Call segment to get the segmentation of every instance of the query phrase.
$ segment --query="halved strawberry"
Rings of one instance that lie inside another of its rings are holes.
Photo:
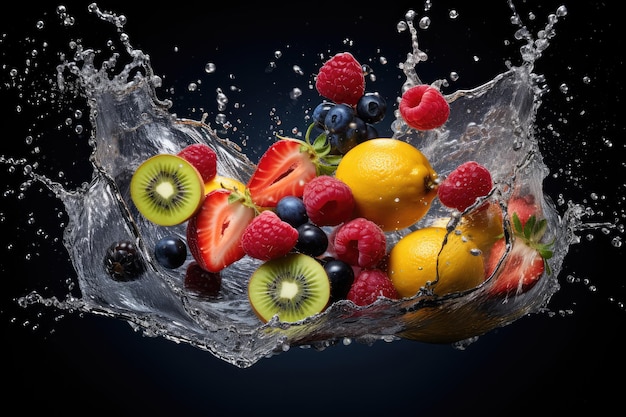
[[[338,162],[337,155],[328,155],[330,151],[330,146],[326,141],[325,135],[319,135],[312,144],[309,140],[309,136],[312,126],[307,130],[306,141],[291,138],[279,137],[280,140],[272,144],[261,157],[247,185],[252,200],[255,205],[262,208],[268,208],[275,207],[279,200],[286,196],[302,197],[305,185],[319,174],[333,172]]]
[[[509,206],[509,210],[516,209],[520,211],[521,219],[516,210],[512,214],[513,237],[511,250],[506,258],[498,275],[494,277],[496,280],[489,290],[490,295],[503,296],[518,295],[527,291],[533,287],[543,275],[545,270],[548,274],[552,274],[546,259],[552,258],[553,253],[551,248],[553,243],[541,243],[547,227],[546,219],[537,219],[536,214],[528,214],[534,202],[534,197],[531,204],[522,199],[516,199],[513,207]],[[506,238],[502,238],[493,245],[485,266],[487,276],[491,276],[499,264],[506,250]]]
[[[191,254],[201,267],[210,272],[218,272],[242,258],[245,254],[241,242],[241,238],[247,226],[257,214],[253,205],[241,195],[230,190],[219,189],[211,192],[206,196],[204,202],[196,215],[188,221],[187,230],[187,243]]]

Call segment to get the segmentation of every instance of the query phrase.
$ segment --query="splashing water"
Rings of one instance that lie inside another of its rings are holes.
[[[516,39],[524,44],[520,49],[522,62],[474,89],[454,91],[446,96],[451,106],[451,118],[442,130],[418,133],[409,129],[399,117],[392,123],[393,136],[412,143],[423,151],[439,174],[447,174],[463,160],[473,159],[489,168],[497,185],[493,195],[505,202],[514,191],[537,195],[549,224],[548,239],[556,239],[554,257],[550,259],[551,273],[525,294],[504,300],[492,300],[484,293],[489,284],[471,291],[440,298],[424,295],[401,301],[380,300],[370,307],[358,308],[347,302],[338,302],[323,313],[293,325],[274,321],[261,325],[247,301],[247,279],[259,264],[247,259],[224,270],[220,297],[212,299],[201,298],[185,290],[183,269],[171,271],[152,261],[150,245],[167,232],[185,236],[185,225],[164,229],[144,220],[130,203],[128,187],[134,166],[156,153],[175,153],[188,144],[205,141],[218,151],[219,173],[246,181],[255,167],[247,152],[202,120],[181,119],[170,113],[172,102],[159,100],[156,95],[163,81],[154,73],[148,54],[133,47],[125,31],[125,16],[104,12],[94,3],[88,9],[98,18],[117,29],[119,49],[109,46],[110,55],[76,41],[70,45],[72,54],[63,58],[50,88],[53,97],[86,102],[86,111],[76,108],[66,121],[80,137],[90,124],[94,133],[84,145],[94,147],[89,161],[76,162],[94,175],[75,188],[62,172],[53,177],[28,158],[0,157],[11,170],[21,169],[26,179],[17,192],[20,196],[35,183],[43,183],[63,205],[59,217],[68,216],[62,239],[76,274],[77,289],[72,282],[66,292],[50,296],[34,290],[16,300],[25,308],[41,305],[66,311],[96,314],[124,320],[144,334],[189,343],[239,367],[247,367],[266,356],[285,351],[292,346],[311,346],[322,349],[340,340],[354,340],[365,343],[406,337],[418,340],[451,343],[463,347],[482,334],[534,312],[547,311],[550,299],[559,289],[558,277],[569,249],[587,228],[615,228],[610,224],[591,224],[582,222],[588,210],[580,204],[569,203],[561,215],[543,189],[543,182],[550,172],[543,161],[533,125],[546,90],[542,77],[534,73],[535,64],[555,36],[555,25],[568,14],[564,6],[549,15],[545,28],[536,35],[530,33],[510,2]],[[121,239],[136,240],[149,267],[139,280],[123,283],[112,281],[103,268],[103,255],[110,244]],[[401,68],[405,78],[399,90],[421,82],[418,65],[429,58],[420,48],[414,20],[422,30],[430,29],[430,20],[410,10],[397,29],[410,34],[411,50]],[[449,215],[445,208],[435,205],[417,227]],[[62,7],[56,10],[64,25],[72,25],[73,17]],[[227,94],[219,90],[215,98],[221,111],[228,103]],[[19,73],[12,73],[14,90],[19,90]],[[215,64],[209,63],[206,72],[215,71]],[[447,81],[439,80],[434,83],[447,87]],[[394,242],[402,233],[388,236]],[[32,100],[45,100],[43,95]]]

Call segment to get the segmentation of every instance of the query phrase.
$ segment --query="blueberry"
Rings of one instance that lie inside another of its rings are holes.
[[[310,256],[315,257],[322,255],[328,249],[328,238],[325,232],[320,227],[308,222],[301,225],[297,228],[298,234],[298,239],[295,247],[297,251]]]
[[[377,93],[367,93],[359,99],[356,108],[356,112],[358,116],[368,123],[375,123],[379,122],[384,118],[386,110],[386,100]]]
[[[354,137],[347,137],[347,132],[336,132],[334,133],[328,133],[327,139],[331,146],[331,153],[343,155],[358,144]]]
[[[279,200],[276,206],[276,213],[279,218],[292,226],[296,228],[309,220],[306,212],[306,208],[302,199],[294,196],[285,196]]]
[[[335,103],[329,102],[322,102],[315,107],[312,114],[312,120],[317,126],[324,127],[325,119],[328,112],[331,108],[335,106]]]
[[[365,137],[363,141],[374,139],[379,137],[379,134],[377,130],[372,124],[368,123],[366,125],[366,133]]]
[[[331,301],[335,301],[346,298],[355,278],[353,268],[347,263],[338,259],[332,259],[325,261],[324,268],[329,278],[331,289]]]
[[[157,241],[154,250],[155,258],[159,264],[166,268],[171,269],[177,268],[183,264],[187,257],[187,248],[185,242],[180,238],[176,236],[166,236]]]
[[[364,120],[358,117],[354,117],[348,128],[346,132],[346,138],[349,141],[353,141],[356,143],[360,143],[364,141],[367,136],[367,125]]]
[[[351,106],[344,104],[339,104],[332,107],[328,112],[325,117],[324,124],[327,130],[332,133],[339,132],[344,132],[348,129],[351,122],[352,122],[355,115],[354,111]]]

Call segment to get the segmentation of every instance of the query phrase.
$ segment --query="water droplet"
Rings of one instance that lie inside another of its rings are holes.
[[[216,66],[214,63],[210,62],[208,62],[205,66],[205,72],[209,74],[214,73],[216,70]]]

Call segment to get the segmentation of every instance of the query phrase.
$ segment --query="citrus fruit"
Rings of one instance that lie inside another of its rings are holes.
[[[360,143],[345,154],[338,165],[335,176],[351,188],[355,202],[354,217],[364,217],[376,223],[385,231],[392,231],[405,228],[417,222],[427,213],[433,200],[437,195],[435,181],[437,174],[421,151],[410,144],[400,140],[389,138],[376,138]]]
[[[216,189],[226,189],[231,191],[236,190],[243,193],[245,189],[245,184],[236,179],[220,175],[216,175],[213,179],[208,181],[204,183],[205,187],[205,195],[212,191]]]
[[[436,295],[442,296],[450,293],[463,291],[473,288],[484,281],[484,263],[482,254],[471,241],[463,238],[461,234],[449,233],[445,228],[432,226],[415,230],[402,238],[390,251],[388,262],[388,273],[400,297],[409,297],[413,296],[430,282],[430,287]]]
[[[502,208],[496,203],[486,203],[486,204],[462,216],[455,229],[455,232],[460,233],[463,238],[471,240],[475,245],[479,249],[485,254],[489,252],[495,242],[504,236]],[[431,222],[429,226],[446,227],[452,219],[449,217],[443,217]]]

